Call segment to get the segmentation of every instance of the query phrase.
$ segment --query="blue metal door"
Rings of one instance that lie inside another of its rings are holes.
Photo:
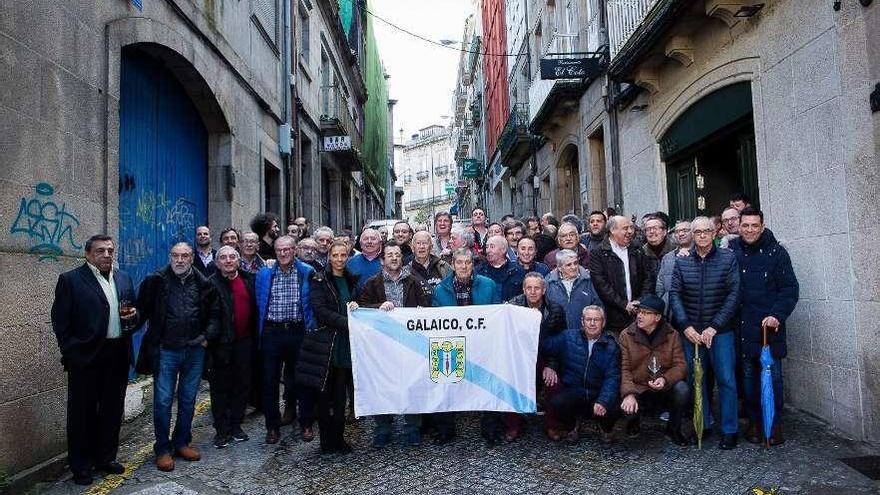
[[[195,107],[181,85],[161,61],[137,50],[125,49],[122,56],[121,75],[119,165],[119,236],[118,259],[120,268],[128,272],[137,288],[146,275],[167,264],[171,245],[180,241],[194,242],[194,227],[207,222],[207,131]],[[136,337],[136,348],[141,339]]]

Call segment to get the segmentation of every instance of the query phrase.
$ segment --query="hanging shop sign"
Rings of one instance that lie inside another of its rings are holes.
[[[589,57],[587,58],[546,58],[540,60],[540,67],[541,79],[547,80],[564,79],[591,79],[600,74],[601,70],[600,57]]]
[[[351,137],[347,135],[341,135],[337,136],[332,136],[324,137],[324,151],[344,151],[351,150]]]

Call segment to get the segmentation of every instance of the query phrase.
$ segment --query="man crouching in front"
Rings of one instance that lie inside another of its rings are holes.
[[[617,408],[620,383],[620,352],[614,339],[605,330],[605,312],[600,306],[589,305],[582,310],[581,329],[569,329],[546,340],[541,346],[541,352],[558,357],[563,370],[562,381],[563,388],[550,402],[549,407],[557,416],[562,427],[569,432],[566,438],[569,443],[577,443],[579,439],[577,420],[580,415],[598,420],[600,428],[600,441],[607,444],[613,441],[613,427],[619,413]]]

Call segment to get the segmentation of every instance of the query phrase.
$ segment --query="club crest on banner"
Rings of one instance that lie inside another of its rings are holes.
[[[430,344],[429,349],[431,380],[437,383],[453,383],[461,381],[464,377],[465,373],[465,355],[466,339],[463,337],[442,337],[430,338]]]

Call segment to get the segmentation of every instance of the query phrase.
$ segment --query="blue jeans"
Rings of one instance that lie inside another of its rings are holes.
[[[394,415],[389,414],[387,415],[380,415],[374,416],[375,425],[374,432],[374,436],[385,435],[391,435],[392,431],[392,426]],[[409,434],[414,431],[420,431],[421,423],[422,423],[420,414],[403,414],[404,424],[404,430],[405,434]]]
[[[713,370],[718,390],[718,396],[721,425],[721,432],[725,434],[734,434],[738,432],[737,396],[735,373],[736,362],[735,347],[735,336],[734,332],[717,333],[712,342],[712,347],[708,350],[701,344],[700,353],[704,370],[709,368]],[[682,342],[689,370],[690,383],[693,383],[693,370],[694,344],[689,341],[682,335]],[[707,382],[704,374],[702,386],[703,398],[704,424],[707,428],[710,422],[711,405],[709,401]]]
[[[762,416],[761,395],[761,366],[759,357],[751,358],[743,356],[742,363],[744,398],[746,409],[750,419],[753,423],[760,424]],[[783,384],[782,363],[780,359],[774,358],[771,372],[774,395],[774,423],[778,423],[782,413],[783,397]]]
[[[191,431],[196,399],[202,374],[205,354],[205,347],[199,346],[188,346],[183,349],[160,349],[158,370],[154,378],[154,426],[156,441],[154,447],[155,455],[170,454],[188,445],[191,441]],[[171,439],[169,440],[172,406],[175,397],[175,390],[177,390],[178,409],[176,423]]]

